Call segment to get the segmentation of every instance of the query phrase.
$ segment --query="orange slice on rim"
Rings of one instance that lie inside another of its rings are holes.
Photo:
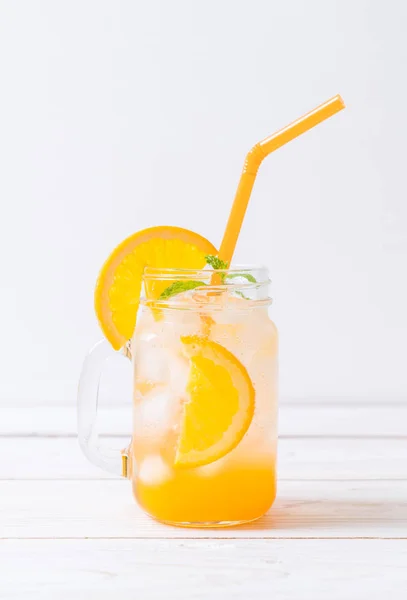
[[[217,250],[208,240],[196,233],[182,228],[167,226],[159,226],[140,231],[125,239],[111,254],[101,269],[95,291],[95,310],[104,335],[116,350],[121,348],[132,336],[135,326],[140,297],[143,274],[145,267],[166,268],[202,269],[205,265],[205,255],[210,254],[217,254]],[[155,286],[149,291],[153,298],[158,298],[161,293],[171,282],[165,281]]]
[[[184,407],[184,411],[175,459],[175,465],[187,467],[195,467],[208,464],[226,455],[239,444],[249,427],[253,417],[255,402],[255,390],[246,369],[235,356],[222,346],[201,336],[182,336],[181,340],[186,354],[190,361],[190,372],[187,390],[189,398]]]

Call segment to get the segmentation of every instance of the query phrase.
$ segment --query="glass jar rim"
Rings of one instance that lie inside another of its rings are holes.
[[[198,269],[145,267],[143,277],[145,295],[141,300],[142,305],[158,308],[206,311],[231,309],[236,310],[245,310],[270,305],[272,301],[268,294],[270,281],[267,266],[247,265],[233,265],[228,269],[215,269],[210,268]],[[150,291],[157,289],[156,284],[162,292],[158,297]],[[228,301],[232,298],[239,298],[243,302]],[[191,296],[191,302],[185,300],[185,295]],[[166,282],[168,282],[168,286],[163,288]],[[171,288],[175,285],[175,290]]]
[[[214,270],[208,267],[200,269],[176,268],[165,268],[145,266],[143,273],[143,279],[146,280],[152,279],[156,280],[175,279],[197,279],[200,275],[204,278],[208,278],[215,274],[232,278],[237,278],[240,274],[244,277],[251,276],[255,278],[258,283],[270,283],[267,266],[262,265],[246,264],[240,265],[233,265],[229,268],[225,269],[218,269]]]

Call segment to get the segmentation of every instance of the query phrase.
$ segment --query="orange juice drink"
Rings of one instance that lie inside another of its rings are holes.
[[[84,363],[78,388],[78,437],[82,449],[91,462],[108,471],[129,478],[138,504],[155,519],[179,526],[215,527],[239,524],[259,518],[271,507],[276,493],[277,406],[277,330],[269,315],[268,271],[262,267],[233,267],[232,259],[259,167],[268,155],[343,109],[345,104],[340,96],[335,96],[255,145],[247,154],[219,251],[208,239],[195,232],[174,226],[157,226],[133,233],[113,250],[100,271],[95,290],[95,311],[105,338],[92,349]],[[100,378],[106,360],[117,350],[133,360],[134,390],[132,439],[125,451],[104,448],[98,437],[96,422]]]
[[[268,278],[266,269],[227,270],[216,288],[204,284],[212,271],[188,272],[188,279],[202,282],[202,286],[175,295],[162,302],[144,300],[133,339],[135,361],[132,457],[133,471],[131,476],[134,494],[141,507],[154,518],[173,524],[189,526],[218,526],[235,524],[253,520],[264,514],[273,503],[276,493],[277,400],[277,330],[269,317]],[[165,279],[167,272],[150,270],[145,276],[147,284]],[[181,283],[186,276],[182,271],[171,270],[171,278]]]

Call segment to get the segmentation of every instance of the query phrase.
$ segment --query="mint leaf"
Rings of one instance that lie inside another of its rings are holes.
[[[249,300],[249,298],[243,294],[244,293],[239,290],[235,290],[234,293],[236,295],[237,295],[246,300]]]
[[[235,274],[226,275],[226,278],[229,279],[237,278],[239,277],[247,279],[249,282],[253,283],[257,283],[257,281],[255,277],[249,273],[233,273]]]
[[[215,270],[226,270],[228,267],[228,263],[222,260],[218,257],[213,255],[206,255],[205,257],[207,264],[213,268]],[[226,275],[226,273],[220,273],[219,276],[222,283],[223,285]]]
[[[204,286],[208,285],[201,281],[175,281],[161,293],[159,300],[164,300],[183,292],[194,289],[200,286]],[[228,263],[222,260],[218,257],[214,255],[206,255],[205,257],[207,264],[215,270],[224,270],[228,269]],[[226,279],[243,278],[252,283],[256,283],[257,281],[254,276],[249,273],[235,273],[231,274],[223,273],[219,274],[222,283],[224,283]],[[243,293],[238,290],[234,292],[234,293],[246,299],[248,299]]]
[[[232,273],[234,274],[230,274],[226,275],[226,279],[244,278],[248,281],[252,283],[257,283],[256,279],[252,274],[248,273]],[[233,294],[237,295],[246,300],[250,300],[244,293],[239,290],[234,290]]]
[[[175,281],[168,287],[163,291],[159,297],[159,300],[164,300],[169,298],[177,294],[193,289],[197,287],[207,285],[203,282],[199,281]]]
[[[215,270],[224,270],[228,268],[228,263],[224,261],[223,261],[216,256],[212,255],[206,255],[205,257],[207,264],[213,268]]]

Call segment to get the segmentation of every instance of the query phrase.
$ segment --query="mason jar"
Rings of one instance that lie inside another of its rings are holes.
[[[164,269],[146,268],[144,274],[144,295],[141,300],[134,335],[128,347],[134,370],[132,442],[120,459],[101,456],[94,440],[86,441],[80,431],[82,446],[90,459],[112,472],[124,467],[124,474],[131,480],[134,497],[143,510],[155,519],[178,526],[208,527],[234,525],[258,519],[269,510],[276,496],[276,454],[277,450],[278,342],[277,329],[270,317],[269,277],[266,267],[238,266],[225,271]],[[100,372],[100,361],[95,360],[94,371]],[[111,352],[104,345],[103,356]]]

